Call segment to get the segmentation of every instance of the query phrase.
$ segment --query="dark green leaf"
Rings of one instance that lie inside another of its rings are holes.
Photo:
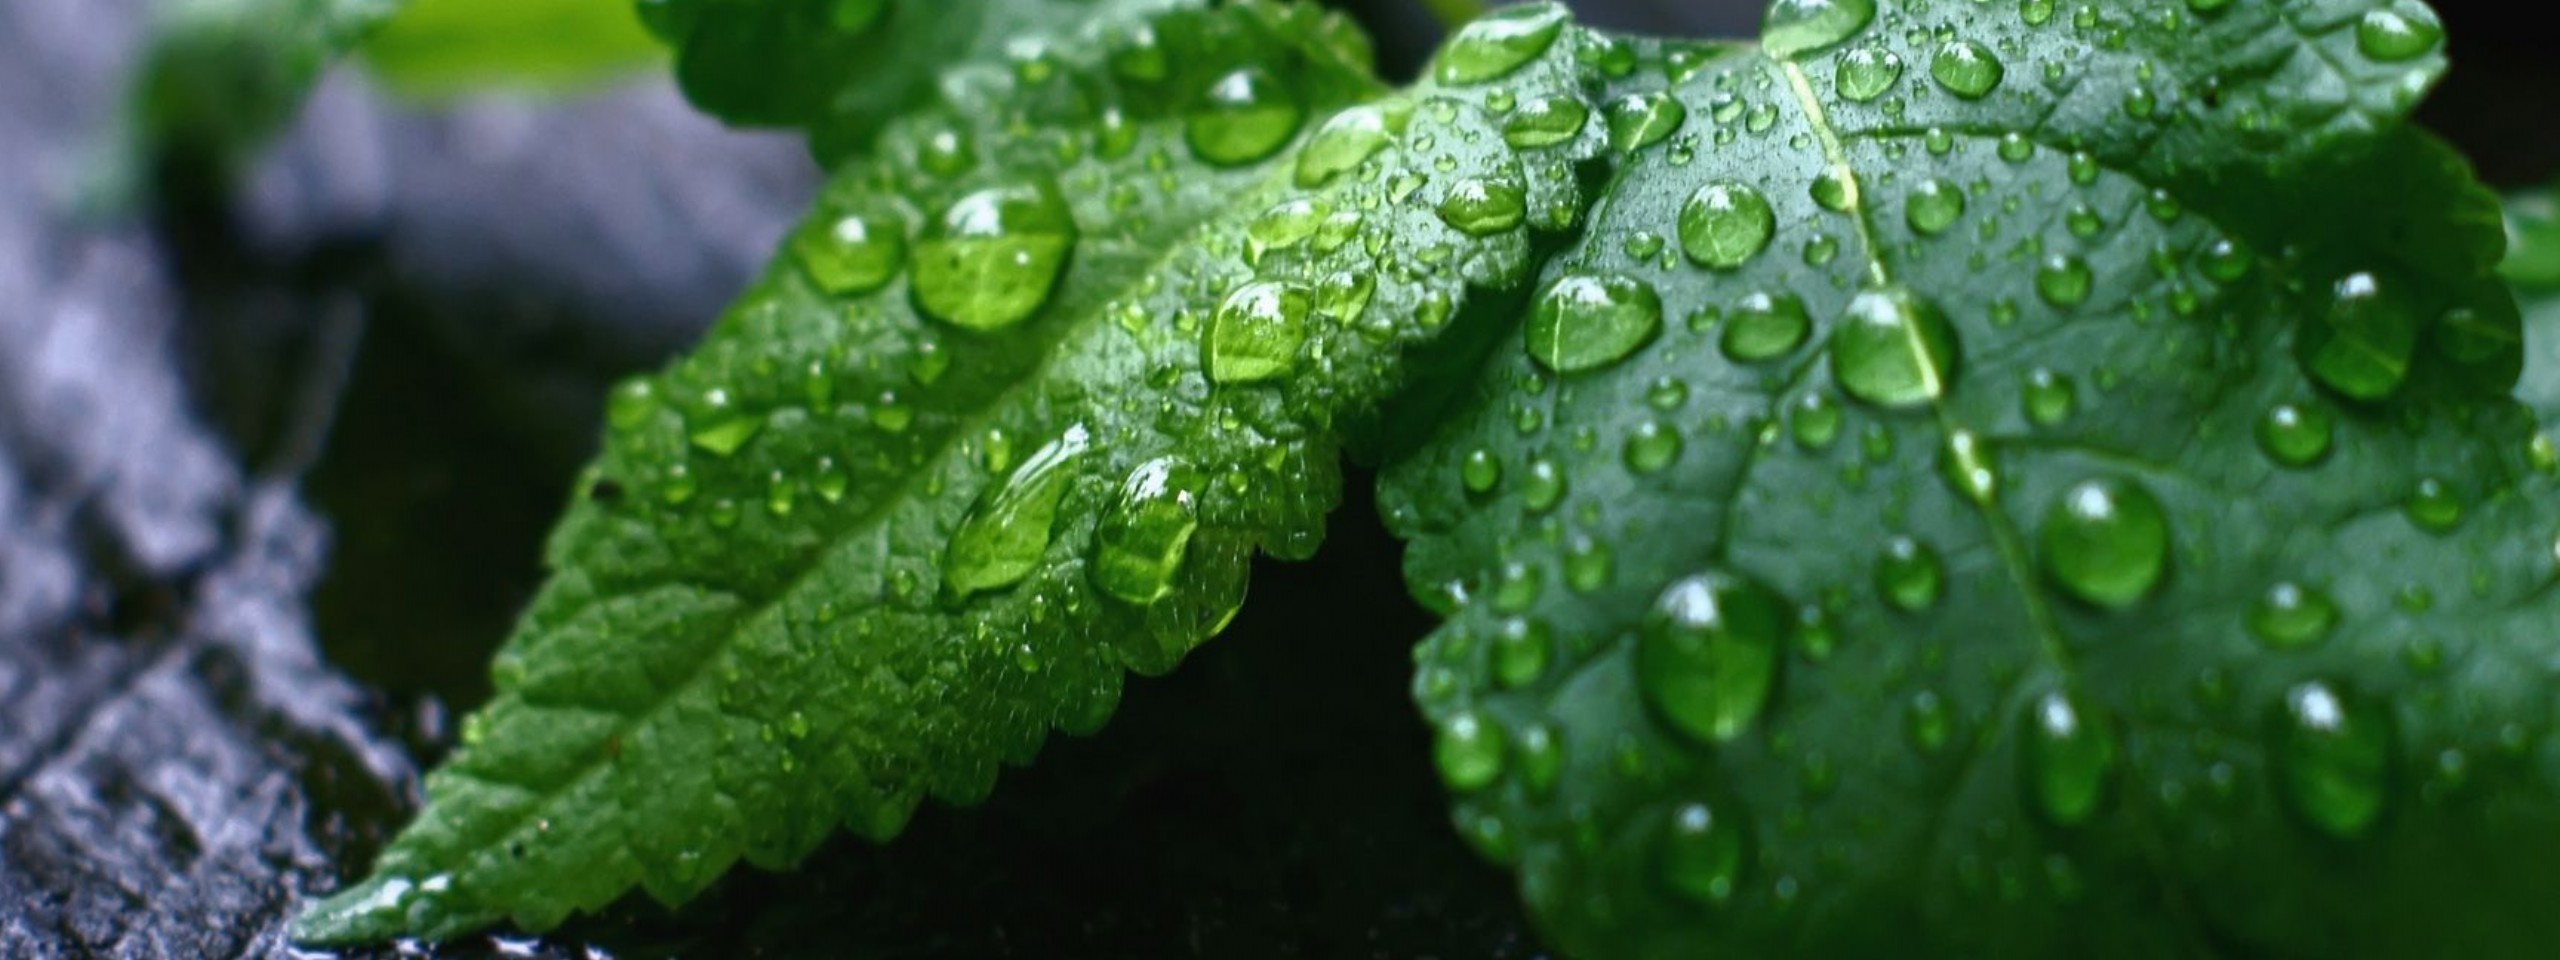
[[[306,94],[328,65],[401,7],[403,0],[171,0],[161,3],[153,42],[135,91],[136,132],[148,149],[207,159],[219,168],[235,165],[294,116]]]

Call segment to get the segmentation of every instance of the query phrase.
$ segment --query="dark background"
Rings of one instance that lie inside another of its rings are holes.
[[[8,0],[0,5],[0,476],[0,958],[289,955],[279,930],[299,899],[358,869],[405,815],[459,714],[484,695],[486,657],[538,581],[537,546],[591,440],[603,384],[679,351],[750,275],[817,178],[789,139],[728,133],[690,113],[660,80],[553,104],[486,99],[423,114],[400,111],[342,74],[233,199],[180,192],[169,212],[145,218],[84,216],[78,201],[140,34],[135,0]],[[1540,955],[1502,873],[1483,866],[1455,840],[1405,688],[1411,643],[1431,622],[1406,599],[1360,476],[1322,562],[1260,570],[1245,615],[1170,677],[1133,683],[1116,722],[1089,740],[1060,739],[974,811],[927,805],[903,839],[883,848],[839,840],[787,876],[743,870],[682,911],[633,900],[541,940],[503,935],[374,955],[610,957],[1530,957]],[[2494,183],[2519,186],[2560,173],[2560,65],[2538,4],[2441,0],[2458,67],[2424,119],[2462,145]],[[1749,33],[1757,3],[1582,0],[1586,17],[1611,26],[1696,35]],[[1409,75],[1435,37],[1417,6],[1351,3],[1374,28],[1391,73]]]

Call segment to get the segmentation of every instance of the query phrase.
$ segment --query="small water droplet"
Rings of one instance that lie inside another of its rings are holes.
[[[1861,103],[1873,100],[1891,89],[1903,73],[1904,65],[1898,54],[1878,47],[1862,47],[1839,55],[1835,74],[1835,86],[1838,93],[1847,100]]]
[[[1488,493],[1499,484],[1503,471],[1501,462],[1490,450],[1478,448],[1468,452],[1462,461],[1461,472],[1462,483],[1471,494],[1481,495]]]
[[[2093,272],[2085,260],[2076,255],[2064,254],[2053,254],[2044,259],[2036,271],[2035,284],[2038,295],[2046,303],[2058,308],[2070,308],[2084,303],[2090,295],[2094,280]]]
[[[2076,387],[2070,378],[2046,368],[2037,368],[2029,373],[2021,387],[2021,407],[2030,422],[2040,427],[2051,428],[2068,421],[2076,410]]]
[[[1692,261],[1714,269],[1731,269],[1741,266],[1767,247],[1775,233],[1775,215],[1765,196],[1752,187],[1733,181],[1718,181],[1702,186],[1684,203],[1676,223],[1676,232],[1683,250]]]
[[[1656,335],[1661,323],[1661,302],[1652,285],[1628,275],[1571,273],[1554,281],[1539,295],[1526,328],[1526,348],[1533,359],[1558,373],[1572,373],[1602,368],[1625,358]]]
[[[2315,828],[2338,839],[2352,839],[2366,834],[2381,817],[2386,804],[2394,737],[2390,714],[2379,706],[2354,699],[2326,682],[2312,681],[2296,685],[2286,693],[2274,717],[2275,771],[2281,794],[2291,811]]]
[[[1458,181],[1450,186],[1436,210],[1437,215],[1444,223],[1471,236],[1485,236],[1513,229],[1524,221],[1526,214],[1525,188],[1516,179],[1470,177]]]
[[[1851,301],[1832,336],[1829,355],[1835,378],[1852,397],[1880,407],[1901,408],[1927,404],[1946,395],[1957,359],[1955,334],[1935,306],[1906,289],[1896,287],[1864,291]]]
[[[2459,526],[2464,514],[2464,504],[2461,496],[2440,478],[2428,477],[2418,480],[2406,505],[2407,514],[2414,523],[2427,530],[2440,533],[2449,531]]]
[[[1676,429],[1658,420],[1649,420],[1640,423],[1627,439],[1624,450],[1624,459],[1629,469],[1639,474],[1657,474],[1679,460],[1683,450],[1683,441]]]
[[[2346,396],[2362,400],[2379,400],[2395,392],[2408,375],[2418,330],[2417,318],[2403,302],[2372,273],[2356,273],[2338,281],[2333,290],[2333,300],[2323,323],[2305,324],[2308,347],[2303,358],[2309,373],[2322,384]]]
[[[1541,619],[1516,617],[1501,621],[1494,632],[1490,652],[1490,661],[1496,682],[1506,688],[1520,688],[1536,682],[1544,675],[1550,663],[1554,646],[1553,632]]]
[[[2306,467],[2317,463],[2328,455],[2333,443],[2334,419],[2326,410],[2316,406],[2284,404],[2270,409],[2257,424],[2256,436],[2262,452],[2280,465],[2296,468]]]
[[[1489,787],[1501,778],[1504,771],[1506,743],[1501,728],[1491,719],[1473,710],[1461,710],[1449,716],[1439,725],[1434,746],[1434,760],[1445,783],[1456,792],[1471,792]]]
[[[2444,31],[2434,12],[2424,3],[2395,3],[2389,8],[2368,11],[2358,22],[2356,36],[2358,50],[2367,57],[2380,62],[2393,63],[2415,59],[2435,50],[2442,41]]]
[[[953,325],[980,331],[1000,330],[1026,320],[1047,302],[1079,234],[1071,212],[1053,184],[1039,181],[983,189],[960,198],[927,227],[914,249],[913,290],[926,312]]]
[[[1687,111],[1682,103],[1666,94],[1657,91],[1630,94],[1611,102],[1604,113],[1610,149],[1619,153],[1631,153],[1667,138],[1685,122]]]
[[[1805,449],[1814,450],[1827,448],[1836,440],[1842,425],[1843,412],[1826,394],[1810,393],[1796,401],[1791,419],[1791,432],[1796,442]]]
[[[943,578],[955,598],[964,600],[975,593],[1008,587],[1034,571],[1050,543],[1060,503],[1076,476],[1076,464],[1090,449],[1093,437],[1085,426],[1079,423],[1036,451],[999,484],[984,493],[962,521],[946,547]]]
[[[1942,44],[1931,59],[1931,76],[1942,86],[1957,97],[1968,100],[1979,99],[1991,93],[2000,83],[2004,74],[2004,65],[1987,47],[1969,40],[1955,39]]]
[[[1945,583],[1943,565],[1935,548],[1911,538],[1898,536],[1889,540],[1876,563],[1875,580],[1878,591],[1891,605],[1903,611],[1917,613],[1933,607],[1943,595]]]
[[[1195,492],[1204,488],[1206,478],[1198,469],[1179,457],[1159,457],[1140,466],[1125,479],[1114,501],[1099,520],[1095,531],[1092,578],[1104,592],[1130,604],[1147,605],[1169,595],[1198,522]]]
[[[1523,505],[1532,513],[1546,513],[1559,504],[1568,487],[1564,473],[1551,461],[1542,457],[1530,460],[1522,484]]]
[[[867,217],[856,213],[839,217],[815,219],[796,232],[792,241],[793,256],[804,274],[823,291],[838,296],[866,294],[886,284],[902,268],[906,254],[904,228],[893,216]]]
[[[2125,608],[2145,598],[2156,588],[2167,570],[2169,533],[2165,514],[2156,499],[2142,485],[2111,478],[2085,481],[2067,490],[2045,513],[2039,533],[2041,552],[2047,571],[2058,585],[2082,600],[2104,607]]]
[[[1904,726],[1906,734],[1918,750],[1926,754],[1935,754],[1944,748],[1951,736],[1952,718],[1942,698],[1934,692],[1924,690],[1914,695],[1906,704]]]
[[[2298,649],[2317,643],[2328,635],[2338,623],[2341,614],[2335,604],[2324,592],[2290,581],[2277,583],[2258,599],[2246,616],[2248,630],[2267,646],[2277,649]]]
[[[1906,222],[1914,232],[1924,235],[1936,235],[1951,227],[1965,212],[1967,201],[1961,188],[1947,181],[1932,178],[1915,185],[1905,203]]]
[[[1504,141],[1511,146],[1526,149],[1540,148],[1567,142],[1579,136],[1588,121],[1589,109],[1581,98],[1569,95],[1554,95],[1531,100],[1521,105],[1516,113],[1505,122]]]
[[[1588,594],[1607,587],[1614,574],[1614,554],[1606,545],[1585,536],[1577,535],[1567,546],[1563,568],[1566,585],[1575,592]]]
[[[1761,49],[1773,59],[1788,60],[1841,43],[1857,33],[1873,20],[1876,10],[1875,0],[1775,0],[1766,10],[1761,33]]]
[[[1273,281],[1257,281],[1238,288],[1219,303],[1207,332],[1205,364],[1208,378],[1219,385],[1261,382],[1282,377],[1295,368],[1305,336],[1312,295],[1303,286]]]
[[[1480,83],[1508,75],[1549,49],[1569,18],[1566,9],[1555,4],[1531,3],[1499,8],[1468,23],[1447,40],[1437,57],[1434,73],[1438,82],[1455,85]]]
[[[1773,691],[1790,621],[1786,604],[1772,589],[1738,575],[1712,570],[1675,581],[1659,594],[1641,627],[1636,654],[1637,683],[1648,704],[1674,730],[1700,743],[1730,740],[1748,729],[1762,713]]]
[[[1338,113],[1319,126],[1299,153],[1294,172],[1296,186],[1311,189],[1326,185],[1343,173],[1355,168],[1385,148],[1394,139],[1395,119],[1375,106],[1356,106]]]
[[[2087,822],[2105,802],[2114,781],[2118,755],[2116,739],[2103,714],[2078,699],[2059,692],[2048,692],[2028,705],[2022,738],[2026,754],[2023,769],[2034,808],[2056,826],[2076,826]]]
[[[1249,68],[1228,73],[1209,87],[1199,108],[1185,119],[1185,141],[1200,160],[1219,167],[1251,163],[1271,155],[1291,139],[1304,119],[1304,108],[1290,87],[1261,69]]]
[[[1733,896],[1744,862],[1741,824],[1720,816],[1704,803],[1688,803],[1672,810],[1659,853],[1659,869],[1665,883],[1680,895],[1699,903],[1722,904]]]
[[[1802,300],[1790,293],[1753,292],[1738,299],[1728,315],[1718,343],[1726,356],[1738,362],[1749,363],[1772,360],[1790,353],[1804,342],[1812,328]]]

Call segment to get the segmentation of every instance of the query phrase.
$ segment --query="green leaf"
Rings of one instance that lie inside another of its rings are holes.
[[[495,700],[464,723],[462,747],[426,781],[427,807],[375,863],[373,877],[305,913],[295,935],[311,943],[450,936],[504,919],[539,930],[639,886],[666,903],[685,900],[739,860],[778,869],[842,824],[872,839],[891,836],[927,794],[963,804],[988,793],[1001,763],[1027,762],[1051,728],[1090,732],[1112,712],[1125,671],[1160,672],[1224,624],[1241,603],[1250,554],[1307,557],[1339,492],[1339,453],[1401,385],[1407,352],[1430,355],[1444,332],[1516,313],[1532,262],[1531,230],[1562,230],[1586,207],[1575,165],[1602,147],[1599,123],[1552,130],[1536,153],[1514,152],[1492,112],[1423,90],[1338,113],[1381,92],[1365,71],[1366,43],[1319,8],[1251,2],[1103,18],[1007,66],[969,65],[941,77],[937,103],[886,128],[874,158],[844,166],[778,263],[686,360],[614,392],[606,447],[548,548],[554,574],[495,663]],[[1520,101],[1573,100],[1582,79],[1560,44],[1513,55],[1509,73]]]
[[[373,75],[396,93],[413,98],[442,98],[497,87],[560,91],[591,85],[657,62],[660,50],[628,6],[599,0],[414,0],[362,43],[360,56]]]
[[[2442,66],[2431,12],[2407,0],[2072,4],[1778,0],[1757,52],[1726,56],[1673,43],[1636,46],[1605,94],[1624,146],[1581,233],[1543,266],[1536,306],[1497,336],[1473,385],[1410,414],[1431,439],[1395,457],[1381,499],[1418,595],[1450,617],[1423,647],[1416,682],[1463,835],[1509,865],[1555,947],[1573,956],[2519,956],[2553,943],[2560,848],[2560,741],[2552,738],[2560,490],[2529,415],[2505,396],[2520,364],[2515,306],[2491,273],[2502,248],[2493,206],[2457,156],[2401,123]]]
[[[2519,388],[2519,398],[2548,421],[2560,417],[2560,207],[2555,207],[2555,193],[2549,189],[2519,193],[2509,198],[2506,205],[2509,250],[2499,272],[2513,286],[2523,307],[2527,349],[2526,365]]]
[[[403,0],[165,0],[157,5],[153,37],[134,92],[135,133],[148,151],[204,159],[222,171],[235,166],[296,115],[305,96],[332,62],[400,8]]]
[[[648,27],[674,49],[678,81],[689,98],[707,112],[744,125],[806,128],[820,162],[831,166],[860,151],[885,121],[933,102],[936,77],[953,63],[1037,61],[1048,54],[1013,44],[1045,36],[1063,36],[1085,24],[1108,20],[1139,31],[1147,13],[1209,5],[1203,0],[679,0],[633,0]],[[1150,50],[1135,33],[1122,44],[1133,68],[1157,74],[1172,68],[1159,50]]]

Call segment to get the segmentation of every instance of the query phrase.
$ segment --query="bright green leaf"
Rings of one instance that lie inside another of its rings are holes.
[[[1544,264],[1538,289],[1566,295],[1561,335],[1533,310],[1495,338],[1473,385],[1412,415],[1432,438],[1394,461],[1381,498],[1419,595],[1450,619],[1424,646],[1417,683],[1464,836],[1519,872],[1524,895],[1560,951],[1573,956],[2525,956],[2560,938],[2548,901],[2560,888],[2560,739],[2553,739],[2560,489],[2508,389],[2521,362],[2515,306],[2490,273],[2502,248],[2493,203],[2452,152],[2401,124],[2441,66],[2431,12],[2407,0],[2071,4],[1778,0],[1757,53],[1723,56],[1674,44],[1638,47],[1605,95],[1626,146],[1578,237]],[[1663,318],[1658,337],[1621,337],[1619,312],[1586,308],[1599,284],[1646,291]]]
[[[438,98],[497,87],[564,90],[590,85],[657,62],[659,49],[628,6],[608,0],[414,0],[361,44],[360,55],[373,74],[394,91],[409,97]]]

